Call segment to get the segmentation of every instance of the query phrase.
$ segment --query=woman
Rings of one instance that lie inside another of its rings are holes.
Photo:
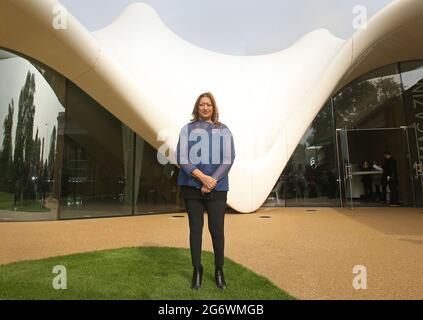
[[[224,256],[224,220],[227,197],[227,192],[229,188],[228,173],[233,163],[235,156],[233,137],[227,126],[219,121],[219,112],[213,95],[209,92],[201,94],[197,99],[192,112],[193,119],[181,129],[176,151],[176,159],[181,168],[178,177],[178,184],[181,189],[181,194],[184,199],[189,219],[191,256],[193,268],[192,289],[200,289],[202,280],[203,269],[201,262],[202,231],[204,218],[204,211],[208,211],[208,226],[212,238],[215,261],[215,279],[217,287],[221,289],[227,288],[223,272]]]

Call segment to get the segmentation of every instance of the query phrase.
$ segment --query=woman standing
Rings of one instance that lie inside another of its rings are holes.
[[[199,289],[201,286],[203,270],[201,258],[202,234],[205,210],[208,214],[208,226],[212,238],[215,261],[215,279],[217,287],[221,289],[227,288],[223,272],[224,256],[224,220],[227,197],[227,192],[229,188],[228,174],[235,157],[235,152],[232,134],[227,126],[219,121],[219,112],[213,95],[209,92],[200,95],[196,100],[192,114],[193,119],[182,128],[180,133],[176,151],[176,159],[181,168],[178,177],[178,184],[181,188],[181,194],[184,199],[189,219],[191,256],[193,268],[192,289]]]

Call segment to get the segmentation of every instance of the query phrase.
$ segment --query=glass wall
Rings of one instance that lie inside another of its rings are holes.
[[[164,166],[158,163],[155,149],[74,84],[53,70],[27,57],[20,56],[3,49],[0,56],[0,220],[41,220],[130,215],[182,211],[184,207],[177,184],[178,167],[170,164]],[[380,171],[372,177],[372,198],[364,198],[362,182],[362,163],[366,160],[371,164],[383,165],[383,151],[390,151],[397,163],[399,180],[398,185],[400,203],[404,205],[423,205],[423,61],[410,61],[387,66],[371,72],[351,82],[328,100],[305,133],[275,185],[264,206],[339,206],[347,191],[342,185],[345,169],[342,151],[345,147],[339,137],[341,130],[348,141],[348,156],[355,184],[352,190],[354,201],[360,204],[378,204],[380,200]]]
[[[61,139],[61,120],[65,110],[64,103],[66,90],[65,79],[51,69],[24,58],[0,49],[0,206],[0,220],[34,220],[57,219],[60,177]]]
[[[336,159],[336,147],[334,141],[334,125],[332,107],[330,99],[322,109],[304,135],[287,164],[280,177],[276,185],[274,190],[267,200],[264,206],[273,206],[282,203],[286,206],[335,206],[339,202],[338,195],[338,175]]]
[[[387,184],[385,196],[382,171],[377,170],[385,164],[384,152],[390,152],[396,164],[397,176],[395,187],[398,191],[399,204],[404,206],[423,205],[423,61],[410,61],[388,65],[368,73],[351,82],[339,91],[326,103],[304,135],[264,204],[266,206],[383,206],[389,204],[392,196],[392,189]]]
[[[374,165],[382,168],[385,161],[384,153],[389,151],[396,162],[398,181],[398,193],[402,204],[410,205],[413,201],[410,180],[410,165],[408,157],[408,146],[406,133],[402,128],[406,123],[406,115],[402,96],[401,77],[398,64],[392,64],[371,72],[355,80],[337,93],[333,98],[336,127],[340,135],[339,150],[346,151],[339,155],[340,168],[344,189],[344,199],[356,206],[379,206],[389,202],[383,192],[382,171],[376,170]],[[348,175],[347,171],[351,174],[351,179]]]
[[[178,188],[176,183],[177,169],[174,165],[161,165],[157,160],[156,150],[144,140],[137,135],[89,96],[69,81],[65,127],[61,203],[60,218],[72,218],[127,215],[178,211],[182,209],[178,196]]]
[[[369,73],[364,76],[357,79],[345,87],[333,97],[336,128],[356,129],[377,128],[384,128],[399,127],[405,123],[405,115],[402,107],[401,94],[401,79],[398,70],[398,65],[394,64],[379,69]]]
[[[0,50],[0,122],[2,126],[0,132],[0,220],[44,220],[128,215],[179,211],[184,209],[176,182],[179,168],[170,164],[163,166],[157,161],[156,150],[73,83],[51,69],[27,57],[22,57],[6,50]]]
[[[349,206],[345,202],[348,192],[355,205],[376,206],[383,205],[381,171],[374,171],[368,176],[362,167],[366,160],[373,171],[373,165],[383,166],[385,150],[391,152],[397,166],[399,199],[402,205],[416,205],[423,204],[423,117],[423,61],[413,61],[388,65],[373,71],[355,80],[340,90],[326,103],[304,135],[291,157],[264,206]],[[346,160],[352,176],[350,187],[344,184],[347,171]],[[364,187],[365,182],[370,180],[371,186],[370,194],[366,194]]]
[[[177,185],[178,168],[171,164],[161,165],[157,160],[157,153],[155,149],[138,136],[136,138],[136,155],[135,184],[134,188],[135,198],[135,214],[153,213],[166,211],[171,212],[179,211],[184,209],[184,205],[179,195],[179,188]]]
[[[413,61],[409,62],[401,63],[400,67],[401,69],[401,76],[404,95],[403,94],[405,108],[407,119],[407,125],[412,125],[416,124],[419,128],[419,132],[421,132],[423,128],[421,124],[423,117],[422,118],[423,106],[423,61]]]
[[[94,100],[76,86],[69,81],[67,93],[67,107],[65,117],[64,148],[62,179],[61,208],[61,218],[127,215],[132,214],[132,196],[134,137],[132,131],[123,124]]]
[[[411,179],[414,192],[414,204],[421,206],[423,205],[423,61],[412,61],[410,62],[405,62],[400,64],[403,92],[403,97],[404,107],[406,114],[406,124],[409,143],[409,158],[411,169]]]

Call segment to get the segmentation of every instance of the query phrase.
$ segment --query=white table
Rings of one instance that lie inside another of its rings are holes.
[[[371,175],[376,177],[381,176],[383,172],[381,171],[355,171],[353,172],[352,173],[352,179],[351,183],[352,189],[352,197],[355,198],[360,198],[362,194],[363,196],[364,194],[364,188],[363,184],[361,180],[362,176],[367,175]],[[348,182],[347,184],[347,188],[348,196],[350,191],[350,186]],[[372,189],[374,193],[374,180],[372,183]]]

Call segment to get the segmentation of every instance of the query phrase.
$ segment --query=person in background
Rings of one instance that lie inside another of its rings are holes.
[[[382,200],[381,189],[382,181],[382,177],[383,169],[380,163],[376,161],[373,161],[373,163],[372,167],[374,171],[380,172],[379,174],[375,174],[373,178],[373,183],[375,187],[375,199],[376,201],[380,201]]]
[[[382,183],[383,203],[387,203],[387,186],[389,186],[390,192],[390,205],[399,205],[398,192],[398,182],[397,165],[395,160],[389,151],[385,151],[384,154],[385,159],[382,168],[383,168]]]
[[[364,190],[364,194],[365,200],[371,200],[373,196],[372,185],[372,176],[369,174],[363,174],[361,180],[363,184]],[[361,165],[361,171],[366,172],[372,171],[372,169],[370,166],[368,161],[366,160],[364,160]]]

